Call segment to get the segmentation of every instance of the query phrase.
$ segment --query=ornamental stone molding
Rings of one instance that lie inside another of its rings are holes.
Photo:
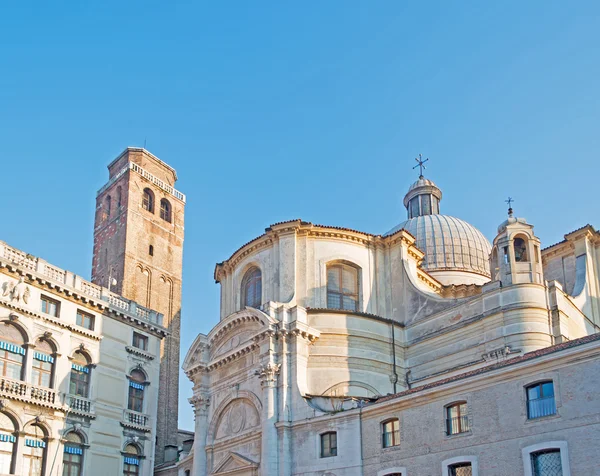
[[[193,406],[195,416],[206,415],[208,414],[208,410],[210,405],[210,397],[202,394],[198,394],[188,399],[189,403]]]
[[[11,281],[5,282],[3,286],[3,296],[10,296],[10,301],[17,300],[15,301],[19,302],[23,301],[27,305],[30,295],[30,291],[29,287],[25,284],[23,275],[21,276],[16,284]]]
[[[268,386],[273,385],[277,381],[277,377],[280,371],[280,364],[275,364],[270,363],[263,365],[255,371],[255,375],[259,377],[262,386]]]

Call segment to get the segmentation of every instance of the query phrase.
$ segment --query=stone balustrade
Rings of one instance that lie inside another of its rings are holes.
[[[123,418],[123,425],[144,430],[145,431],[151,431],[150,416],[142,413],[127,409],[125,408]]]
[[[90,399],[75,395],[68,394],[66,397],[66,402],[65,402],[72,412],[78,413],[89,414],[95,414],[93,403]]]
[[[163,315],[152,310],[141,306],[136,303],[93,283],[89,282],[70,272],[51,265],[43,260],[12,247],[0,240],[0,259],[25,269],[28,273],[40,278],[54,282],[65,288],[69,288],[80,294],[106,303],[111,308],[119,312],[123,312],[156,325],[162,326],[163,320]]]
[[[59,405],[57,401],[57,392],[50,388],[35,386],[26,382],[2,377],[0,380],[0,395],[11,399],[15,399],[45,406],[54,406]]]

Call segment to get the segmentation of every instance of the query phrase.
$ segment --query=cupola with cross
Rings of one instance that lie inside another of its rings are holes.
[[[412,169],[419,168],[419,177],[410,187],[404,198],[404,204],[408,213],[408,219],[393,228],[384,235],[388,236],[402,229],[415,236],[417,247],[425,253],[422,268],[444,285],[461,284],[483,284],[489,281],[489,256],[491,245],[482,233],[473,226],[461,219],[440,213],[440,203],[443,193],[436,184],[423,176],[424,165],[430,159],[424,159],[420,153],[416,160],[417,164]]]
[[[534,235],[533,226],[523,218],[515,217],[511,204],[514,200],[510,197],[505,201],[509,204],[508,217],[498,228],[498,233],[493,242],[492,252],[490,256],[490,266],[493,280],[500,281],[504,286],[513,284],[528,283],[543,283],[543,273],[540,250],[540,240]]]

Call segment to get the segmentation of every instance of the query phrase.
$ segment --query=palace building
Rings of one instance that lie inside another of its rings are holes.
[[[566,235],[563,242],[544,248],[532,225],[509,209],[491,244],[479,230],[459,218],[442,214],[442,191],[422,174],[404,196],[407,218],[387,233],[373,234],[298,220],[274,224],[216,266],[214,276],[221,289],[220,319],[208,335],[198,334],[182,365],[193,386],[195,433],[193,448],[175,464],[163,466],[156,474],[167,476],[287,476],[298,475],[331,476],[530,475],[543,476],[599,474],[595,451],[600,435],[600,386],[596,379],[600,365],[600,234],[589,224]]]
[[[0,474],[36,476],[61,474],[70,476],[141,475],[153,474],[161,343],[167,334],[162,315],[43,260],[0,242],[0,369]]]
[[[177,177],[174,169],[144,149],[129,147],[108,165],[109,179],[96,195],[92,279],[89,281],[0,241],[0,386],[0,475],[9,474],[36,476],[62,474],[66,476],[149,475],[162,463],[177,460],[180,448],[186,448],[189,432],[177,431],[178,415],[181,285],[185,195],[174,188]]]

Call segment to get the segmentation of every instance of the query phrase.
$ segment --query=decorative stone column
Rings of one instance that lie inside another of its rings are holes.
[[[193,476],[206,476],[208,473],[207,469],[206,446],[208,427],[208,413],[210,402],[209,396],[202,394],[198,394],[190,398],[189,403],[194,407],[195,425],[193,449],[194,454],[193,461],[193,468],[192,472]]]
[[[278,476],[278,455],[279,449],[276,424],[277,420],[277,379],[280,369],[280,364],[274,364],[270,362],[257,369],[254,374],[260,378],[263,391],[263,407],[262,430],[261,467],[261,476]]]

